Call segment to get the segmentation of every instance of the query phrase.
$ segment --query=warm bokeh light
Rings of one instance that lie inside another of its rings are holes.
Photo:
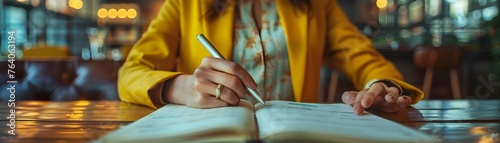
[[[380,9],[386,8],[388,4],[388,1],[386,0],[377,0],[376,3],[377,7]]]
[[[78,100],[80,101],[76,101],[75,106],[80,106],[78,107],[83,106],[87,106],[91,103],[89,101],[85,100]]]
[[[68,2],[68,6],[75,9],[81,9],[83,7],[83,3],[82,0],[69,0]]]
[[[76,1],[74,7],[73,8],[77,9],[81,9],[83,6],[83,2],[81,0],[77,0],[79,1]]]
[[[70,113],[66,114],[66,117],[70,119],[81,119],[82,118],[84,114],[78,113],[72,112],[74,113]]]
[[[106,9],[102,8],[98,10],[97,15],[99,18],[106,18],[108,15],[108,13]]]
[[[16,0],[19,2],[26,2],[26,0]]]
[[[76,1],[79,1],[77,0],[68,0],[68,6],[72,8],[74,7]]]
[[[471,134],[476,135],[483,135],[489,133],[485,130],[487,129],[483,127],[475,127],[471,129],[470,132]]]
[[[108,17],[111,18],[116,18],[118,13],[116,9],[110,9],[108,12]]]
[[[130,18],[135,18],[137,15],[137,11],[134,9],[128,9],[127,12],[127,17]]]
[[[119,9],[118,12],[118,16],[119,18],[123,18],[127,17],[127,10],[123,9]]]
[[[481,136],[478,142],[476,143],[499,143],[497,142],[498,140],[496,142],[494,137],[486,136]]]
[[[105,23],[122,23],[120,24],[135,22],[134,19],[138,17],[139,15],[138,11],[136,10],[138,9],[137,5],[133,4],[115,3],[113,4],[102,4],[98,11],[97,12],[97,17],[102,21]]]

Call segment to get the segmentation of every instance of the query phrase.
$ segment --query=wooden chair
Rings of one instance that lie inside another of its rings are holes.
[[[336,102],[335,100],[340,73],[337,71],[328,67],[324,66],[323,66],[321,70],[320,81],[320,85],[318,95],[318,101],[316,102],[323,103],[331,103]]]
[[[460,64],[461,52],[461,48],[457,47],[419,47],[415,50],[413,59],[414,63],[417,67],[426,69],[423,86],[422,89],[424,93],[424,99],[428,99],[432,84],[433,76],[435,70],[449,70],[450,80],[452,90],[452,94],[454,99],[461,99],[457,68]]]

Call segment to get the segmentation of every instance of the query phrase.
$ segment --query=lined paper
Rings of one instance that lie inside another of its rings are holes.
[[[434,142],[433,138],[427,135],[396,123],[368,113],[366,115],[358,116],[353,113],[353,109],[350,105],[344,104],[314,104],[280,101],[269,101],[267,106],[263,106],[257,107],[256,115],[261,139],[271,138],[278,133],[282,134],[291,133],[303,133],[312,134],[317,133],[318,135],[333,136],[338,138],[331,140],[342,140],[343,136],[345,141],[353,141],[352,139],[363,141],[368,141],[407,142]]]

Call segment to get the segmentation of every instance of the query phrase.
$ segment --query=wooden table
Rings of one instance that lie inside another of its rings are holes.
[[[62,102],[38,101],[21,101],[16,103],[16,122],[15,120],[16,137],[8,134],[10,128],[4,125],[9,124],[8,118],[10,109],[7,105],[7,102],[0,102],[0,142],[32,142],[41,143],[45,142],[56,143],[63,143],[67,142],[71,143],[88,142],[98,138],[108,132],[130,123],[154,111],[153,109],[147,107],[125,103],[117,101],[84,101]],[[407,126],[438,137],[444,142],[456,143],[466,142],[496,143],[500,142],[500,100],[431,100],[427,101],[422,101],[407,110],[396,113],[388,113],[372,112],[387,119],[392,120]]]

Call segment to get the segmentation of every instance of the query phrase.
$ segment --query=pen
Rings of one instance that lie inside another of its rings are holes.
[[[206,38],[203,34],[199,34],[198,36],[197,34],[197,39],[209,52],[213,57],[222,59],[226,60],[225,59]],[[257,91],[254,89],[248,88],[250,87],[245,87],[249,93],[261,103],[264,105],[266,105],[264,101]]]

